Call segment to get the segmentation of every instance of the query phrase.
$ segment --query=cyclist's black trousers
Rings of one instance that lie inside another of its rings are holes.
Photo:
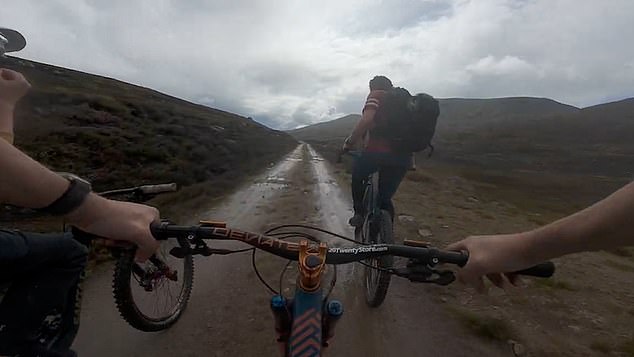
[[[382,209],[386,209],[394,218],[394,207],[391,199],[396,192],[404,176],[411,165],[411,154],[363,152],[361,156],[355,159],[353,169],[351,186],[355,213],[363,213],[363,197],[365,189],[364,181],[370,174],[379,171],[379,198]]]
[[[69,350],[79,326],[79,308],[80,294],[79,283],[85,268],[87,256],[87,248],[71,238],[71,234],[39,234],[0,230],[0,356],[12,355],[29,356],[63,356],[72,355]]]

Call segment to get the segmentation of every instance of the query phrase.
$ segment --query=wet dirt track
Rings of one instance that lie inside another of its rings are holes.
[[[277,356],[279,352],[274,341],[273,321],[268,306],[270,295],[257,279],[251,268],[251,254],[244,253],[230,256],[196,257],[193,291],[188,307],[178,323],[169,330],[157,333],[145,333],[132,329],[118,315],[111,293],[112,264],[105,264],[97,268],[85,285],[81,328],[74,347],[81,356]],[[345,313],[337,328],[337,334],[329,351],[328,356],[512,356],[509,350],[486,344],[465,332],[441,307],[426,297],[424,287],[394,277],[385,304],[376,310],[365,306],[362,284],[362,265],[347,265],[338,267],[338,282],[331,297],[343,300]],[[300,145],[297,149],[251,184],[239,190],[213,209],[202,210],[192,217],[191,224],[200,219],[226,220],[230,226],[258,232],[278,224],[291,223],[309,223],[352,238],[353,231],[347,224],[351,205],[348,191],[340,187],[331,173],[333,169],[308,145]],[[276,283],[285,261],[258,253],[262,273],[269,281]],[[240,243],[224,242],[213,246],[242,248]],[[289,273],[284,289],[288,296],[293,274]],[[329,244],[346,244],[329,240]]]

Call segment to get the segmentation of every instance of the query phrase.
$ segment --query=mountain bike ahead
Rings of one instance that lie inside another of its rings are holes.
[[[388,210],[380,208],[379,191],[379,172],[371,173],[364,181],[363,210],[364,221],[362,226],[355,228],[355,241],[366,244],[394,244],[392,215]],[[364,274],[364,283],[366,302],[370,307],[377,307],[381,305],[385,299],[391,279],[392,274],[387,270],[384,269],[393,266],[394,258],[390,255],[383,256],[369,259],[365,261]],[[344,151],[339,154],[337,162],[340,163],[344,154],[349,155],[356,159],[362,154],[358,151]]]
[[[180,226],[165,221],[152,227],[152,233],[161,243],[160,252],[143,265],[134,261],[135,248],[118,251],[113,284],[115,299],[122,317],[133,327],[143,331],[159,331],[172,326],[184,311],[191,289],[193,270],[193,255],[229,254],[250,251],[255,255],[256,248],[293,261],[298,261],[299,271],[295,292],[292,298],[286,297],[263,281],[256,267],[256,273],[273,294],[269,304],[274,316],[274,326],[283,356],[291,357],[306,356],[322,356],[322,352],[334,335],[336,324],[343,314],[343,306],[340,301],[329,299],[335,280],[331,282],[329,290],[324,289],[321,282],[325,264],[339,265],[387,256],[396,256],[410,258],[406,266],[380,268],[383,272],[406,278],[413,282],[422,282],[446,285],[454,280],[453,271],[437,269],[440,264],[451,264],[462,266],[467,262],[468,256],[465,252],[445,251],[429,247],[421,247],[410,241],[406,240],[404,245],[384,244],[356,244],[343,247],[329,247],[312,234],[294,229],[300,228],[334,236],[350,241],[355,241],[315,227],[290,225],[273,228],[263,235],[229,228],[224,222],[204,221],[194,226]],[[207,240],[237,240],[255,247],[239,250],[215,249],[206,245]],[[554,264],[547,262],[517,274],[548,277],[554,273]],[[300,238],[300,242],[286,241],[291,238]]]

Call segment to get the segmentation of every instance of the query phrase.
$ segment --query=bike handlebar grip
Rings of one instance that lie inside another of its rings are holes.
[[[555,264],[549,261],[547,262],[538,264],[530,268],[515,272],[514,274],[537,277],[548,278],[553,276],[555,269]],[[442,258],[444,262],[456,264],[461,267],[464,267],[468,261],[469,255],[467,251],[455,252],[444,252]]]
[[[151,233],[157,241],[158,240],[165,240],[168,238],[167,235],[167,226],[170,222],[155,222],[150,225],[150,229]]]
[[[555,267],[554,263],[549,261],[549,262],[542,263],[534,266],[530,268],[515,272],[515,274],[530,276],[537,277],[547,278],[552,277],[555,271]]]
[[[468,252],[464,251],[444,251],[439,255],[440,260],[444,263],[448,263],[455,264],[462,267],[467,263],[469,257]]]
[[[175,183],[170,183],[168,184],[146,185],[139,186],[139,190],[144,194],[155,194],[169,192],[173,192],[177,190],[177,184]]]

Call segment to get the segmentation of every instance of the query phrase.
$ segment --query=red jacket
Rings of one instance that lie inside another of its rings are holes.
[[[370,152],[392,152],[388,141],[384,139],[375,137],[374,138],[368,130],[367,137],[365,147],[365,151]],[[373,109],[378,110],[382,99],[386,92],[385,90],[374,90],[369,93],[364,106],[362,112],[369,108]],[[373,129],[378,116],[374,115],[372,127]]]

